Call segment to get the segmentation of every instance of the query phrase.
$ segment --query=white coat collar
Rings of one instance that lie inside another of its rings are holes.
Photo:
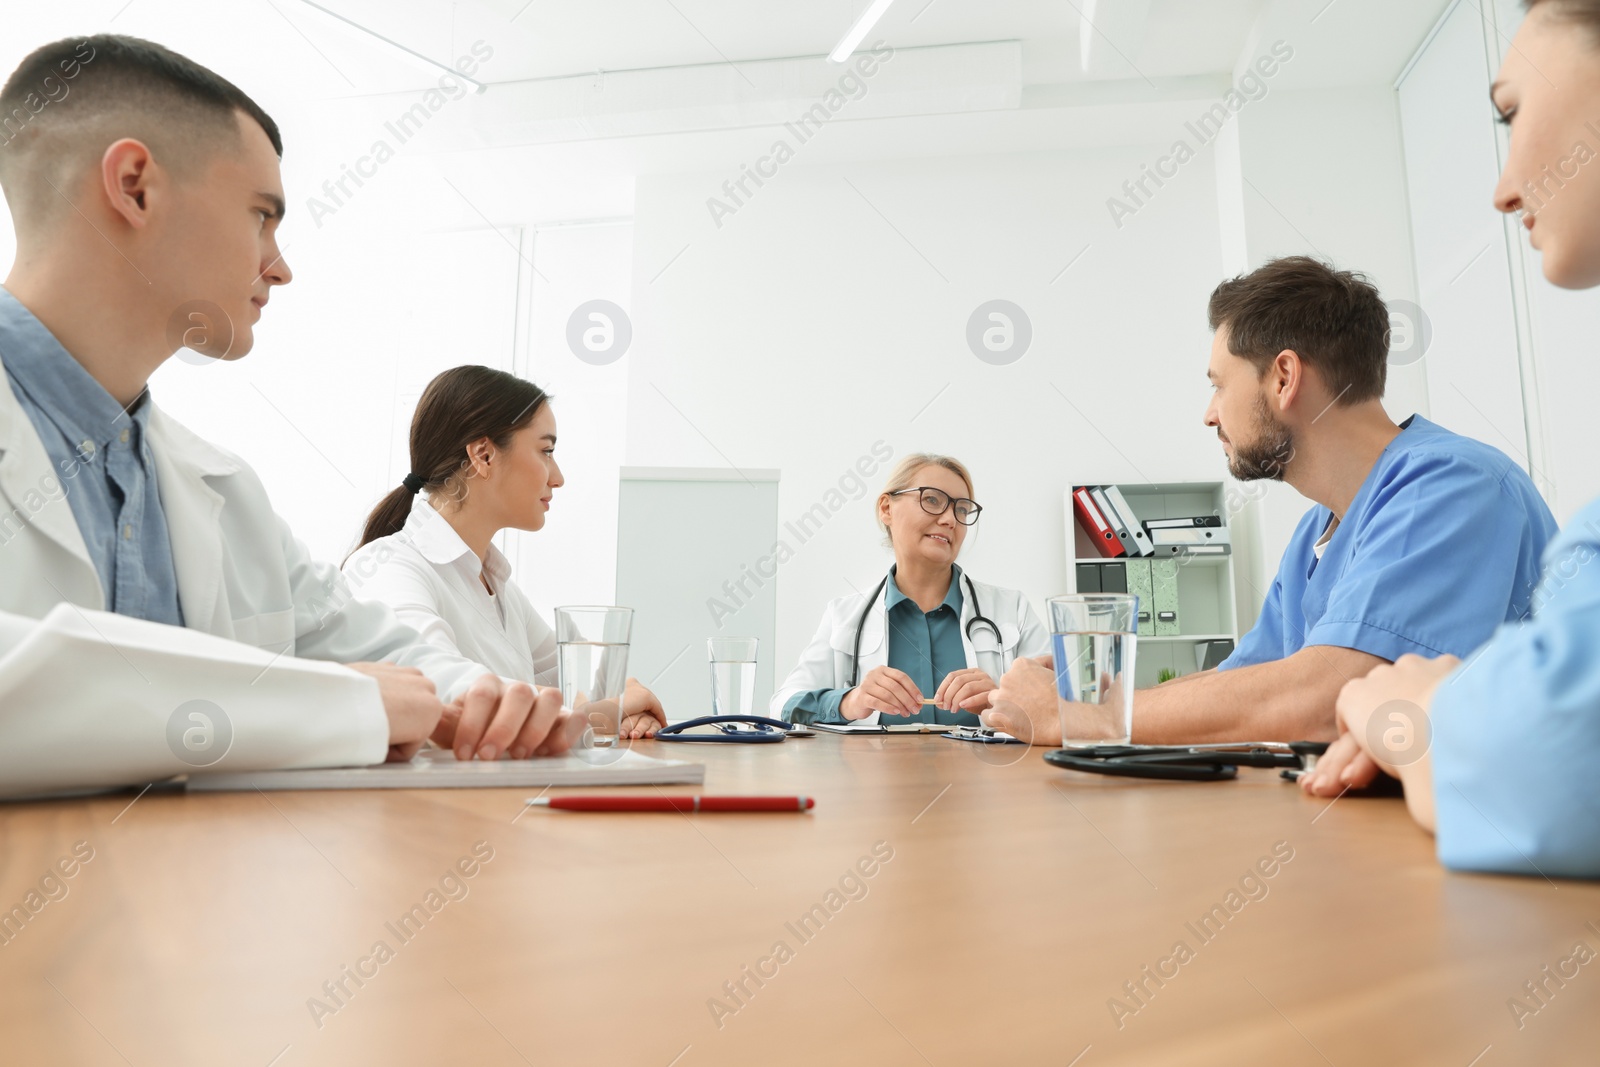
[[[224,476],[238,473],[242,468],[241,462],[235,457],[196,434],[187,427],[173,419],[152,402],[150,425],[153,452],[166,451],[174,469],[196,478]]]
[[[150,420],[150,443],[163,510],[166,517],[180,600],[186,626],[214,633],[231,633],[232,617],[222,586],[224,553],[220,519],[226,498],[205,480],[239,474],[243,464],[152,405]]]
[[[417,551],[429,562],[437,566],[449,566],[466,557],[473,570],[477,570],[477,556],[449,522],[429,502],[425,495],[418,493],[402,531]],[[499,589],[509,580],[511,569],[509,562],[500,550],[491,543],[484,568]]]

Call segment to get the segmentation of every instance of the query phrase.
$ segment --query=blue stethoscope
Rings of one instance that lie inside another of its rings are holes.
[[[973,608],[973,616],[965,626],[966,638],[973,644],[974,654],[978,653],[975,630],[987,629],[994,639],[995,647],[993,654],[1001,657],[1002,674],[1005,666],[1004,661],[1003,640],[997,625],[983,614],[974,586],[969,576],[963,573]],[[847,688],[853,688],[859,684],[859,660],[863,629],[868,615],[886,588],[888,577],[887,573],[867,600],[866,605],[857,621],[852,656],[852,668]]]

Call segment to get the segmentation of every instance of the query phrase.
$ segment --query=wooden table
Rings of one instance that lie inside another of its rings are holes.
[[[0,909],[20,903],[74,846],[94,857],[46,883],[37,914],[7,930],[1,952],[0,1063],[77,1065],[618,1064],[689,1067],[712,1064],[1479,1064],[1595,1062],[1600,963],[1584,964],[1561,988],[1545,977],[1581,942],[1600,951],[1600,885],[1445,873],[1397,800],[1311,801],[1266,770],[1221,783],[1142,782],[1058,772],[1021,747],[984,748],[933,737],[828,737],[767,746],[638,746],[647,754],[704,760],[710,792],[810,793],[819,799],[813,815],[592,815],[524,809],[525,790],[142,796],[9,805],[1,810]],[[1537,1013],[1523,983],[1543,979],[1551,993]],[[1520,995],[1530,1011],[1517,1020],[1507,1002]]]

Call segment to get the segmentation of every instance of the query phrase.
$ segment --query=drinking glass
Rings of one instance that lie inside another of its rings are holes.
[[[1089,593],[1054,597],[1048,601],[1063,744],[1067,746],[1125,744],[1131,741],[1138,611],[1138,596],[1126,594]]]
[[[570,606],[555,610],[559,684],[564,705],[587,723],[581,743],[584,747],[615,747],[620,733],[633,609],[624,607]]]

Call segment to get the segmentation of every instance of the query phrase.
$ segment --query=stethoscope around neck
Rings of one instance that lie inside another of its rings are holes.
[[[964,633],[976,652],[977,642],[974,635],[975,629],[987,628],[994,637],[997,653],[1003,656],[1003,641],[998,626],[990,619],[984,615],[974,585],[969,576],[963,572],[962,577],[965,581],[973,609],[973,616],[966,624]],[[887,573],[867,600],[857,621],[852,656],[852,668],[847,688],[853,688],[859,684],[859,661],[862,636],[867,617],[885,591],[888,579]]]

